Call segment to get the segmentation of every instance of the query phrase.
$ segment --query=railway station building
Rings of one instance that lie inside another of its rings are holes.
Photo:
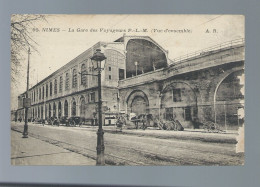
[[[134,113],[137,115],[146,114],[150,114],[155,118],[167,120],[178,119],[184,127],[193,128],[198,128],[198,124],[204,121],[214,121],[226,128],[233,129],[237,129],[243,122],[244,96],[244,39],[228,42],[172,60],[168,58],[169,51],[166,50],[150,37],[146,36],[124,36],[112,42],[99,42],[29,89],[29,97],[31,100],[31,106],[29,110],[29,118],[40,118],[45,119],[54,116],[58,117],[65,116],[69,117],[74,116],[79,116],[90,120],[96,117],[98,96],[97,89],[97,77],[86,74],[97,74],[93,69],[91,59],[96,49],[101,49],[107,58],[104,63],[104,69],[101,74],[102,84],[102,101],[104,117],[110,114],[121,113],[127,114]],[[25,93],[18,96],[18,103],[17,118],[24,118],[23,100]]]

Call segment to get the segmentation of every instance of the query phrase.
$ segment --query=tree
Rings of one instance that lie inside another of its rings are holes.
[[[17,74],[19,74],[19,68],[24,60],[26,60],[29,47],[30,47],[31,51],[35,51],[38,52],[37,48],[38,44],[35,40],[33,36],[34,28],[34,23],[42,21],[46,21],[46,16],[44,15],[22,14],[15,14],[11,16],[11,80],[14,82],[18,81],[17,80]]]

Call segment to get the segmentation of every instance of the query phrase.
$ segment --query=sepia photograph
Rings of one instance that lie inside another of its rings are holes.
[[[112,15],[92,14],[87,15],[59,14],[14,14],[10,16],[11,72],[11,110],[10,129],[11,153],[10,163],[14,166],[28,165],[111,166],[244,166],[245,156],[244,136],[245,80],[245,19],[243,15],[201,15],[125,14]]]

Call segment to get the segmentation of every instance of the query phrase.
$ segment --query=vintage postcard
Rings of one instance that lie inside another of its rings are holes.
[[[11,161],[11,165],[86,165],[147,166],[166,165],[170,166],[197,165],[244,165],[244,93],[245,79],[244,69],[245,63],[245,23],[243,15],[78,15],[36,15],[16,14],[11,16]]]

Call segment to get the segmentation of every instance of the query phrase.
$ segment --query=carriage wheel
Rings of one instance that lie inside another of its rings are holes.
[[[73,119],[70,123],[71,126],[75,126],[75,121]]]

